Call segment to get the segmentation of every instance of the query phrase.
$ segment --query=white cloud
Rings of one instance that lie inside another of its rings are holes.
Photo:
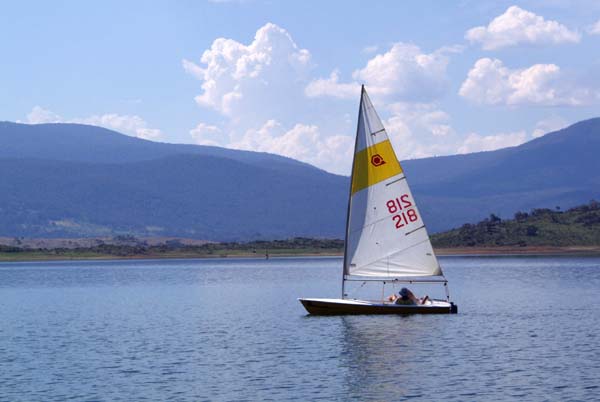
[[[468,74],[459,91],[460,95],[470,100],[478,103],[516,105],[525,104],[553,106],[560,105],[579,106],[591,102],[597,95],[588,89],[567,84],[563,78],[559,67],[554,64],[536,64],[526,69],[510,69],[504,66],[501,60],[495,59],[483,58],[478,60]]]
[[[571,30],[556,21],[548,20],[531,12],[524,10],[517,6],[512,6],[507,9],[505,13],[497,17],[490,22],[488,26],[480,26],[470,29],[464,37],[473,43],[480,43],[485,50],[492,50],[522,44],[547,44],[578,43],[582,36],[577,32]]]
[[[331,172],[348,173],[352,156],[353,139],[349,136],[335,134],[336,124],[320,110],[315,110],[314,102],[307,102],[305,92],[309,79],[309,73],[312,66],[309,51],[299,47],[286,30],[270,22],[258,30],[252,43],[244,44],[232,39],[218,38],[212,43],[211,48],[204,52],[199,63],[183,60],[183,67],[187,72],[200,80],[202,91],[195,99],[199,106],[215,110],[227,118],[219,126],[201,123],[189,132],[196,143],[224,146],[230,148],[275,153],[316,165]],[[330,78],[314,86],[314,91],[320,91],[319,86],[334,86],[339,88],[338,73],[334,72]],[[344,91],[353,92],[353,97],[358,97],[361,88],[342,87]],[[327,132],[323,132],[318,123],[319,119],[326,120]],[[341,125],[346,126],[345,117],[340,115]],[[290,125],[290,120],[298,123]],[[304,123],[305,119],[312,122]]]
[[[395,99],[421,101],[427,101],[435,98],[443,92],[447,84],[446,71],[448,60],[446,53],[457,50],[453,48],[445,48],[429,54],[423,53],[418,46],[412,44],[396,43],[386,52],[375,56],[369,60],[364,68],[354,71],[352,83],[339,83],[337,71],[334,71],[328,79],[319,79],[312,82],[306,87],[306,94],[311,97],[324,96],[329,96],[348,99],[357,97],[355,90],[350,91],[351,88],[359,87],[360,83],[365,84],[371,96],[382,99]]]
[[[384,121],[384,126],[394,146],[397,156],[401,160],[419,158],[452,153],[456,149],[454,145],[456,133],[450,124],[450,116],[445,112],[441,110],[434,104],[419,104],[401,102],[390,105],[391,116]]]
[[[450,117],[447,113],[441,110],[434,104],[404,103],[401,102],[390,105],[390,110],[395,118],[401,118],[409,124],[424,128],[430,134],[437,137],[442,137],[452,133],[453,131],[449,125]]]
[[[216,127],[201,123],[195,130],[202,144],[218,145],[235,149],[274,153],[312,164],[331,172],[341,174],[349,174],[352,160],[354,141],[354,132],[350,135],[325,135],[316,124],[299,124],[288,127],[272,118],[257,128],[246,129],[241,136],[232,130],[226,135]],[[399,159],[403,160],[452,153],[456,150],[455,133],[450,124],[450,116],[433,104],[396,103],[390,106],[392,116],[384,122]],[[218,137],[216,144],[209,142]]]
[[[532,138],[538,138],[543,136],[547,134],[561,129],[567,126],[567,121],[559,116],[553,116],[542,120],[537,123],[532,133]]]
[[[587,29],[587,32],[592,35],[600,35],[600,20],[599,20],[596,22]]]
[[[147,122],[137,115],[122,115],[111,113],[112,114],[96,115],[82,118],[66,119],[51,111],[44,109],[39,106],[35,106],[27,116],[27,123],[31,124],[54,123],[74,123],[98,126],[114,130],[130,136],[151,140],[157,140],[163,137],[162,132],[158,129],[149,128]]]
[[[30,124],[56,123],[60,122],[62,121],[62,117],[53,112],[43,108],[39,106],[35,106],[32,110],[27,116],[27,122]]]
[[[314,125],[297,124],[288,131],[278,122],[274,120],[269,120],[258,129],[251,129],[246,131],[242,138],[229,144],[229,148],[267,152],[282,155],[315,165],[332,172],[347,173],[351,164],[353,140],[350,136],[337,135],[326,137],[321,134],[319,128]]]
[[[508,133],[504,133],[493,135],[484,136],[474,133],[469,134],[462,144],[458,148],[457,153],[461,154],[485,151],[490,151],[502,148],[517,146],[525,142],[527,138],[525,131],[517,131],[519,132]]]
[[[223,134],[220,129],[216,126],[203,123],[199,123],[194,129],[190,130],[190,134],[194,140],[195,143],[199,145],[222,146],[227,139]]]
[[[220,38],[213,41],[211,48],[203,53],[199,64],[186,60],[182,61],[184,70],[201,80],[202,93],[194,98],[200,106],[211,108],[224,115],[238,119],[248,118],[254,122],[267,120],[268,114],[283,104],[290,104],[290,97],[301,96],[306,80],[306,75],[310,67],[310,53],[306,50],[298,47],[287,31],[269,22],[257,31],[254,39],[248,46],[232,39]],[[265,109],[261,111],[257,105]]]
[[[131,136],[149,140],[156,140],[162,138],[161,130],[149,128],[145,120],[136,115],[120,115],[112,113],[111,114],[95,115],[83,118],[75,118],[69,122],[98,126],[114,130]]]
[[[309,97],[330,96],[345,99],[352,99],[357,97],[357,94],[360,94],[360,84],[356,83],[339,83],[339,72],[336,70],[331,73],[330,78],[324,79],[318,79],[309,83],[305,90],[305,94]]]
[[[502,148],[520,145],[529,139],[526,131],[522,130],[506,133],[499,133],[491,135],[482,135],[475,133],[471,133],[465,136],[458,133],[452,128],[450,115],[434,104],[394,103],[390,108],[392,116],[384,121],[385,126],[395,149],[397,155],[400,160],[486,151],[490,151]],[[547,120],[545,127],[560,123],[558,119]],[[539,127],[543,127],[541,121]]]
[[[402,98],[419,99],[433,97],[441,92],[446,83],[446,68],[449,60],[442,54],[436,52],[429,54],[422,53],[418,46],[396,42],[388,52],[378,55],[371,59],[363,69],[354,72],[353,76],[356,80],[364,82],[369,85],[371,93],[375,95],[396,95]]]
[[[184,60],[183,68],[201,81],[202,91],[196,98],[198,105],[218,111],[224,118],[218,126],[208,122],[199,123],[190,133],[195,143],[279,154],[315,165],[334,173],[349,174],[354,142],[355,106],[346,109],[342,102],[328,103],[327,99],[305,99],[330,97],[358,101],[361,83],[365,83],[401,160],[489,149],[518,144],[525,140],[524,132],[483,136],[473,133],[465,139],[452,128],[451,118],[435,101],[447,88],[447,68],[450,55],[462,52],[463,46],[447,46],[428,54],[414,44],[396,43],[386,50],[368,57],[367,62],[345,79],[339,70],[334,70],[329,77],[310,80],[310,53],[298,47],[287,31],[273,24],[267,24],[258,30],[253,41],[245,45],[232,39],[218,38],[204,53],[199,64]],[[553,65],[535,65],[533,69],[511,70],[490,60],[491,67],[482,73],[483,81],[477,79],[478,71],[473,72],[462,96],[476,98],[490,72],[497,72],[488,84],[499,85],[493,103],[549,102],[544,79],[552,81],[560,71]],[[483,91],[482,102],[490,103],[490,97]],[[527,79],[541,85],[531,87]]]

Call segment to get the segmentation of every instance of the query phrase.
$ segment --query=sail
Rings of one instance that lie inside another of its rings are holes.
[[[344,274],[354,276],[393,278],[402,277],[415,277],[443,275],[435,255],[420,213],[417,208],[401,166],[396,156],[385,129],[374,108],[366,92],[363,87],[361,96],[356,143],[351,181],[350,200],[347,226]]]

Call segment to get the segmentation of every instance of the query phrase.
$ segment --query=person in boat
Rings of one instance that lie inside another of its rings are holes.
[[[408,288],[402,288],[400,291],[398,297],[394,294],[389,297],[388,300],[394,302],[395,304],[412,305],[421,305],[426,303],[429,299],[428,295],[421,299],[416,297]]]

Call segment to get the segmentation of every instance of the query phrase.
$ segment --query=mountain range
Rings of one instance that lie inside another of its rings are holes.
[[[30,125],[0,121],[0,236],[21,237],[91,237],[130,234],[138,236],[171,236],[212,240],[240,240],[286,238],[297,236],[326,237],[343,237],[349,179],[292,159],[276,155],[196,145],[158,143],[128,136],[99,127],[75,124],[50,124]],[[435,232],[477,221],[492,213],[509,218],[515,211],[558,206],[565,208],[600,198],[600,117],[578,123],[516,147],[487,152],[403,161],[403,166],[429,231]]]

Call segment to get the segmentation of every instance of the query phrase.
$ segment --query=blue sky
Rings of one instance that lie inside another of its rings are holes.
[[[131,135],[164,142],[207,144],[277,153],[299,159],[336,173],[349,174],[360,86],[364,82],[401,159],[479,151],[515,145],[575,122],[600,115],[600,2],[592,1],[390,1],[189,1],[122,2],[28,1],[4,3],[0,17],[0,120],[28,122],[77,122],[104,126]]]

